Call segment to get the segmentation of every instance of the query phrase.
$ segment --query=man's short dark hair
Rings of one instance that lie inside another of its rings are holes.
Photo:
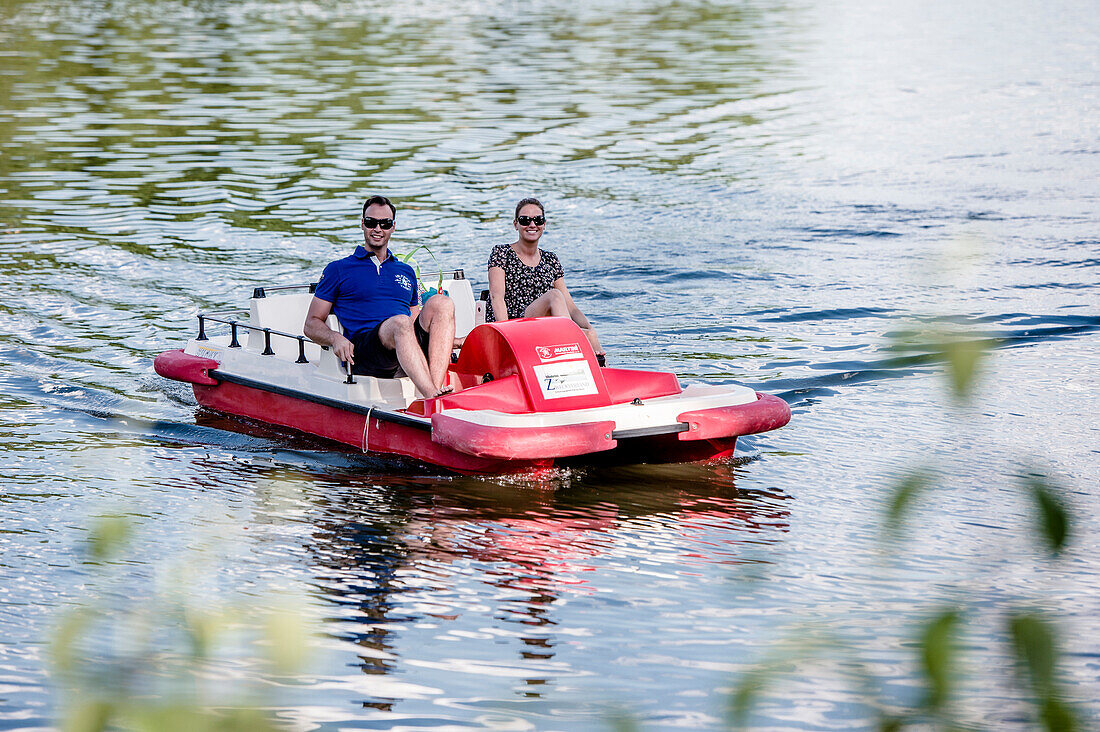
[[[379,195],[373,195],[366,200],[362,208],[362,217],[366,217],[366,211],[369,206],[374,205],[384,205],[390,208],[392,217],[396,219],[396,209],[393,203],[387,197]]]
[[[524,206],[533,204],[538,206],[545,216],[545,209],[542,203],[537,199],[532,197],[528,197],[523,199],[516,205],[514,219],[518,219],[519,213]]]

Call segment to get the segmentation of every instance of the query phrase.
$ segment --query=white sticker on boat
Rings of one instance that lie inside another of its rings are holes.
[[[537,355],[542,362],[551,362],[584,359],[579,343],[572,343],[549,346],[536,346],[535,349]]]
[[[220,351],[215,350],[200,346],[196,348],[197,356],[213,360],[220,361]]]
[[[590,368],[586,360],[537,365],[532,368],[539,382],[544,399],[553,399],[579,395],[596,394],[598,390],[594,382]]]

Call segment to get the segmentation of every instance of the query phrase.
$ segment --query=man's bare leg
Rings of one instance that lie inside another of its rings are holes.
[[[427,362],[414,333],[412,319],[406,315],[395,315],[383,322],[379,330],[379,339],[382,345],[395,351],[401,368],[425,397],[434,397],[440,389],[433,383]]]
[[[428,299],[422,308],[419,316],[421,327],[428,332],[429,338],[427,362],[430,376],[437,389],[442,391],[446,386],[450,358],[454,345],[455,321],[454,304],[450,297],[437,294]]]

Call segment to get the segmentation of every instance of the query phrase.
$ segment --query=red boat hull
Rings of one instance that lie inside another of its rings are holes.
[[[222,412],[297,430],[358,448],[364,452],[401,455],[463,474],[500,474],[532,472],[552,467],[556,459],[529,460],[484,458],[458,451],[432,441],[430,432],[416,428],[372,419],[368,428],[366,416],[236,384],[222,382],[215,386],[194,384],[195,397],[202,406]],[[707,439],[686,442],[671,434],[619,442],[614,451],[598,453],[600,462],[684,462],[720,459],[732,456],[737,438]]]
[[[682,412],[676,421],[684,426],[682,431],[638,436],[615,435],[613,421],[599,421],[543,427],[484,427],[435,410],[438,405],[421,406],[431,417],[374,413],[345,408],[262,385],[243,383],[218,373],[218,362],[176,350],[163,353],[155,360],[156,371],[164,377],[191,383],[198,403],[210,409],[308,433],[371,453],[398,455],[464,474],[532,473],[553,466],[556,461],[633,462],[683,462],[719,459],[733,455],[737,436],[767,431],[785,425],[790,418],[789,406],[779,398],[759,393],[753,403]]]

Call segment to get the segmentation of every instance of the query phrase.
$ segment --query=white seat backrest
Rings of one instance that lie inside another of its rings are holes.
[[[265,333],[260,329],[265,328],[293,335],[302,335],[306,316],[314,294],[305,293],[276,294],[250,299],[250,330],[246,346],[251,350],[263,351],[265,342]],[[277,358],[294,361],[299,357],[298,340],[272,334],[271,339],[271,346]],[[309,361],[316,362],[321,354],[320,346],[306,339],[305,346],[305,355]],[[335,315],[331,314],[327,321],[328,326],[338,332],[343,332]]]
[[[460,338],[466,336],[476,324],[476,306],[470,281],[466,279],[453,280],[444,278],[443,283],[443,291],[453,300],[455,307],[455,336]]]

